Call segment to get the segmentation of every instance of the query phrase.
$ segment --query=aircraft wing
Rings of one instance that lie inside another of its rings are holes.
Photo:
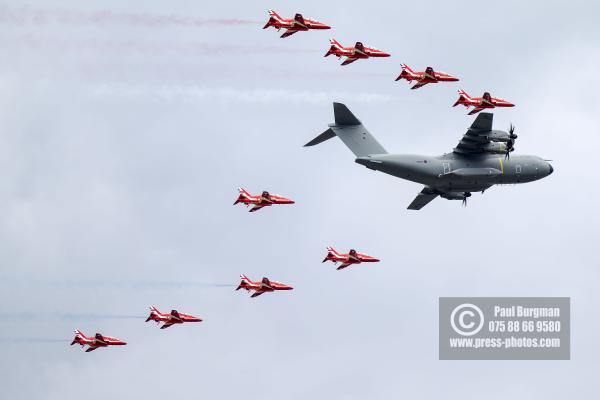
[[[335,269],[339,270],[343,269],[349,266],[350,264],[351,266],[351,263],[347,263],[345,262],[343,263],[338,267]]]
[[[412,85],[411,89],[417,89],[427,84],[429,82],[420,82],[416,83],[413,87]]]
[[[279,37],[284,38],[285,38],[294,34],[299,31],[295,30],[292,30],[288,29]]]
[[[413,201],[408,207],[408,209],[415,210],[419,210],[425,206],[430,202],[436,198],[438,194],[432,192],[429,188],[425,187],[417,196]]]
[[[89,346],[89,348],[84,352],[90,352],[95,350],[99,348],[96,346]]]
[[[476,118],[453,151],[456,153],[465,155],[474,154],[480,154],[484,152],[484,147],[490,143],[488,136],[492,128],[493,118],[493,114],[489,113],[481,113]]]
[[[160,329],[165,329],[175,324],[173,323],[175,322],[167,321],[166,321],[161,327]]]
[[[263,205],[256,205],[250,209],[249,212],[254,212],[259,210],[265,206]]]
[[[262,295],[265,292],[259,291],[254,291],[256,292],[252,294],[251,297],[252,298]]]
[[[358,58],[352,57],[347,57],[342,63],[341,65],[347,65],[353,62],[358,60]]]
[[[478,113],[484,109],[483,107],[474,107],[476,108],[472,110],[467,114],[469,115],[473,115]]]

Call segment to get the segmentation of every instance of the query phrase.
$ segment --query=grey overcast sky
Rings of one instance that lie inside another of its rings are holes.
[[[600,183],[599,128],[600,3],[584,1],[423,2],[366,1],[92,1],[0,1],[0,386],[6,399],[307,399],[535,399],[594,398],[597,394],[599,278],[598,240]],[[469,207],[439,199],[417,213],[405,209],[422,187],[365,169],[353,162],[352,154],[337,139],[307,150],[301,147],[333,121],[331,101],[345,102],[390,152],[436,154],[451,151],[472,120],[463,108],[452,108],[459,87],[477,96],[487,90],[518,105],[495,113],[495,128],[504,129],[513,121],[519,135],[516,154],[534,154],[553,160],[554,174],[544,180],[521,186],[496,187],[470,198]],[[442,362],[437,359],[437,302],[439,296],[572,296],[572,361]],[[332,31],[300,33],[284,40],[273,30],[261,30],[270,7],[287,16],[299,11],[333,26]],[[393,54],[387,59],[360,61],[342,69],[334,58],[323,58],[331,36],[348,45],[359,40]],[[461,82],[410,91],[405,83],[394,82],[402,61],[418,69],[430,65],[461,77]],[[268,190],[294,198],[298,203],[249,214],[242,206],[232,207],[238,185],[253,191]],[[266,276],[292,284],[296,290],[252,299],[224,284],[237,284],[240,272],[255,278]],[[321,261],[329,244],[345,250],[352,246],[382,258],[382,263],[337,270]],[[143,322],[149,305],[201,315],[204,323],[161,330]],[[130,342],[125,348],[102,349],[89,354],[68,345],[74,328],[118,337]]]

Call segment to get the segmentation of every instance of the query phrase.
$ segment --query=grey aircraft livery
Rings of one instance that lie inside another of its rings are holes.
[[[493,113],[480,113],[452,152],[439,156],[389,154],[350,111],[344,104],[334,103],[335,124],[330,124],[327,130],[309,142],[305,146],[313,146],[332,138],[338,136],[356,156],[355,162],[373,170],[380,171],[397,177],[426,185],[407,209],[419,210],[438,196],[451,200],[462,200],[464,205],[473,192],[482,192],[496,184],[513,184],[530,182],[544,178],[553,172],[553,167],[545,160],[537,156],[526,155],[510,156],[516,137],[513,126],[508,132],[492,129]]]

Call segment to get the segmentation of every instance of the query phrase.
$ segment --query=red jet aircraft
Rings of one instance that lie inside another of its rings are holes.
[[[247,206],[252,203],[255,206],[248,211],[250,212],[254,212],[259,210],[264,207],[273,205],[274,204],[294,204],[294,201],[275,194],[271,194],[267,191],[263,191],[261,195],[254,196],[249,193],[243,188],[237,188],[240,194],[234,204],[243,203]]]
[[[499,107],[513,107],[515,105],[503,99],[499,98],[492,97],[489,92],[485,92],[482,97],[471,97],[462,89],[458,91],[459,95],[459,99],[454,103],[453,107],[461,104],[468,108],[472,106],[476,107],[467,115],[472,115],[477,113],[483,110],[483,109]]]
[[[397,81],[403,79],[407,80],[410,84],[414,80],[418,82],[410,89],[417,89],[429,83],[433,83],[453,81],[458,81],[459,79],[444,72],[438,71],[434,71],[433,67],[427,67],[424,71],[420,72],[414,71],[409,67],[405,64],[401,64],[402,70],[400,74],[395,80]]]
[[[340,253],[331,247],[327,247],[328,252],[325,258],[322,262],[333,261],[335,265],[339,262],[343,263],[336,269],[339,270],[345,268],[353,264],[359,264],[363,262],[379,262],[380,260],[366,254],[360,253],[353,249],[350,250],[348,254]]]
[[[127,343],[119,339],[111,337],[105,336],[97,332],[94,337],[88,337],[83,334],[80,330],[76,329],[75,332],[75,337],[70,345],[79,344],[83,347],[88,344],[89,348],[85,352],[90,352],[100,347],[105,347],[115,345],[126,345]]]
[[[291,290],[294,288],[290,286],[277,281],[272,281],[265,277],[264,276],[260,282],[254,282],[244,275],[240,275],[241,281],[239,285],[235,290],[243,289],[255,292],[250,296],[253,298],[267,292],[271,292],[279,290]]]
[[[332,54],[339,58],[346,57],[345,61],[340,65],[347,65],[359,59],[367,59],[371,57],[389,57],[390,54],[375,48],[366,47],[360,42],[356,42],[355,47],[343,47],[339,42],[332,38],[330,41],[331,46],[324,57],[326,57]]]
[[[189,322],[202,322],[202,319],[191,315],[180,313],[176,310],[172,310],[169,314],[164,314],[159,311],[156,307],[152,306],[150,308],[151,311],[150,314],[146,320],[146,322],[151,321],[155,321],[158,325],[160,322],[164,322],[160,329],[164,329],[169,327],[175,324],[181,324]]]
[[[268,11],[270,17],[263,29],[273,26],[279,31],[282,27],[287,30],[280,36],[283,38],[290,36],[299,31],[307,31],[313,29],[331,29],[331,27],[317,21],[303,18],[302,14],[296,13],[293,19],[285,19],[280,16],[273,10]]]

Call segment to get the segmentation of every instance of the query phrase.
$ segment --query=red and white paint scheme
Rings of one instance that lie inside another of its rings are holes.
[[[269,20],[263,28],[264,29],[272,26],[278,30],[278,31],[283,28],[287,30],[280,36],[283,38],[290,36],[299,31],[306,31],[316,29],[320,30],[327,29],[331,29],[331,27],[315,20],[306,19],[299,13],[295,14],[294,19],[287,19],[283,18],[274,11],[269,9]]]
[[[484,109],[488,109],[498,107],[514,107],[514,104],[500,98],[492,97],[489,92],[485,92],[482,97],[471,97],[462,89],[458,91],[459,95],[458,100],[454,103],[453,107],[461,104],[468,108],[472,106],[476,107],[467,115],[472,115],[478,113]]]
[[[265,277],[263,277],[261,281],[254,282],[251,279],[244,275],[240,275],[241,281],[239,285],[235,290],[244,289],[248,291],[255,291],[251,296],[253,298],[267,292],[272,292],[280,290],[293,290],[293,287],[288,285],[281,282],[271,280]]]
[[[202,319],[195,316],[182,313],[179,313],[176,309],[167,314],[161,313],[156,307],[152,306],[150,308],[150,314],[145,322],[154,321],[158,324],[160,324],[160,322],[164,322],[160,329],[164,329],[169,327],[175,324],[181,324],[189,322],[202,322]]]
[[[239,194],[238,198],[234,203],[234,205],[241,203],[245,204],[247,206],[253,203],[254,207],[249,210],[249,212],[254,212],[259,210],[264,207],[269,206],[276,204],[294,204],[294,201],[286,198],[279,195],[271,194],[267,191],[263,191],[261,195],[253,196],[243,188],[238,188]]]
[[[78,344],[83,347],[86,345],[90,347],[85,352],[90,352],[100,347],[106,347],[116,345],[126,345],[126,342],[116,338],[105,336],[97,332],[94,337],[88,337],[79,330],[77,328],[75,331],[75,337],[70,345]]]
[[[359,59],[367,59],[373,57],[388,57],[391,55],[378,49],[365,46],[361,42],[357,42],[353,47],[344,47],[339,42],[332,38],[330,41],[330,48],[324,56],[334,55],[340,58],[347,57],[341,65],[347,65]]]
[[[409,84],[413,81],[418,82],[410,88],[413,89],[417,89],[429,83],[448,82],[459,81],[459,79],[444,72],[440,71],[434,71],[433,67],[428,67],[423,71],[413,71],[410,67],[405,64],[401,64],[402,71],[398,77],[394,80],[397,81],[403,79],[407,80]]]
[[[365,262],[379,262],[380,260],[376,258],[363,253],[360,253],[353,249],[350,249],[349,253],[345,254],[344,253],[340,253],[331,247],[327,247],[328,252],[325,258],[322,262],[333,261],[336,265],[338,261],[342,263],[337,269],[338,270],[345,268],[353,264],[359,264]]]

